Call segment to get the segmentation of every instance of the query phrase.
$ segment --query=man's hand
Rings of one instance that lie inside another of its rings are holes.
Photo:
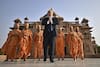
[[[48,19],[47,24],[51,24],[49,23],[53,24],[52,17],[49,17],[49,21]]]

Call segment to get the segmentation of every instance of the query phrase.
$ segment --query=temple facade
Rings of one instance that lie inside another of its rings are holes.
[[[84,51],[85,57],[88,56],[96,55],[97,53],[96,42],[95,44],[93,38],[91,34],[92,31],[90,30],[94,27],[90,27],[88,21],[89,23],[88,19],[84,18],[83,19],[80,23],[79,20],[79,19],[77,16],[74,21],[64,21],[64,18],[58,15],[54,12],[54,16],[56,16],[57,17],[59,21],[59,24],[56,28],[57,31],[59,27],[63,27],[63,31],[65,35],[65,41],[66,39],[67,34],[69,31],[69,27],[72,26],[73,26],[75,30],[76,27],[79,27],[80,28],[80,32],[83,34],[83,38],[84,46],[83,44],[84,48]],[[30,24],[30,28],[34,34],[35,29],[36,31],[36,26],[37,24],[41,25],[41,21],[34,21],[36,22],[32,21],[34,22],[29,22]],[[68,55],[69,55],[69,51],[66,41],[65,42],[65,54]],[[40,18],[40,20],[46,17],[47,15],[46,13],[44,16]],[[22,23],[20,27],[22,30],[24,26],[23,25]],[[42,26],[42,31],[44,28],[44,26]]]

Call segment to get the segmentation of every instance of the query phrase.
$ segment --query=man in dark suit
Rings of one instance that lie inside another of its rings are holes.
[[[44,25],[45,26],[43,35],[44,37],[43,43],[44,53],[44,61],[46,61],[48,53],[48,49],[49,49],[50,62],[53,63],[54,62],[53,58],[54,59],[55,45],[56,29],[56,25],[58,24],[58,19],[57,18],[53,16],[53,11],[51,10],[53,9],[49,10],[46,17],[41,20],[42,21],[42,25]],[[48,48],[48,47],[49,47],[50,48]]]

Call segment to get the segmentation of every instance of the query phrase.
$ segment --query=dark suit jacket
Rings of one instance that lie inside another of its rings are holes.
[[[45,37],[49,36],[54,37],[56,36],[56,25],[58,25],[58,23],[59,23],[57,18],[55,17],[52,18],[52,22],[54,23],[50,24],[47,24],[47,22],[49,19],[49,17],[47,17],[41,20],[42,21],[42,25],[45,25],[43,36]],[[50,25],[52,25],[53,30],[51,31],[49,31]]]

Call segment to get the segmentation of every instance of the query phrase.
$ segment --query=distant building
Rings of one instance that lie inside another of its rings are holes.
[[[96,42],[95,44],[93,40],[92,42],[92,38],[91,31],[92,33],[91,29],[94,27],[90,27],[88,23],[89,22],[88,19],[84,18],[83,19],[80,23],[79,20],[79,19],[77,16],[74,21],[64,21],[64,18],[58,15],[54,12],[54,16],[56,16],[57,17],[59,21],[59,25],[57,26],[57,30],[59,27],[63,27],[65,29],[63,31],[66,37],[68,32],[69,32],[69,28],[70,26],[74,26],[74,30],[77,26],[78,27],[80,28],[80,32],[83,34],[84,38],[83,40],[84,44],[84,50],[85,56],[90,56],[98,54],[97,53]],[[39,24],[41,25],[41,21],[34,21],[36,22],[32,21],[34,22],[30,22],[30,29],[34,32],[36,29],[36,25]],[[66,48],[65,52],[68,56],[69,55],[69,51],[68,46],[64,47]],[[46,13],[44,16],[40,18],[40,20],[46,17],[47,15]],[[23,27],[23,23],[20,27],[22,30],[24,26]],[[43,25],[42,28],[43,29],[44,29]],[[11,29],[12,29],[12,28],[11,27]],[[66,46],[66,43],[65,44]]]

